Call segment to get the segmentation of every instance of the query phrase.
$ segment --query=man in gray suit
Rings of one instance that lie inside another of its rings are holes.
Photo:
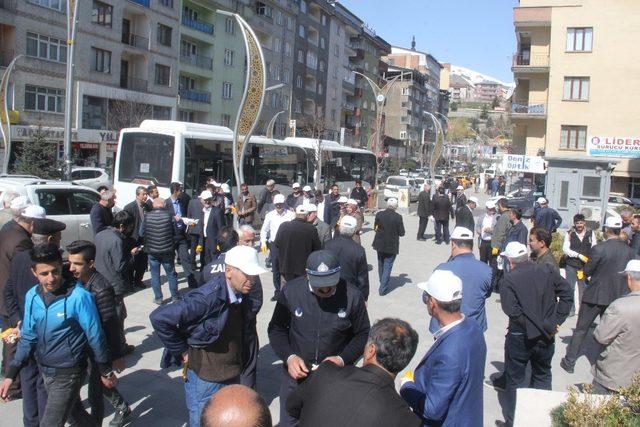
[[[616,299],[628,293],[629,290],[623,276],[618,273],[623,270],[629,261],[635,258],[635,251],[627,245],[625,241],[620,240],[620,232],[622,228],[622,222],[619,218],[611,216],[605,220],[604,233],[605,241],[598,244],[592,248],[591,256],[585,265],[585,277],[590,277],[583,295],[576,326],[565,356],[561,361],[560,365],[566,372],[573,373],[575,363],[580,354],[581,347],[588,331],[596,318],[603,315],[608,306]]]
[[[594,333],[594,337],[604,347],[595,364],[593,370],[594,377],[593,384],[595,393],[608,394],[622,387],[629,387],[635,373],[640,372],[640,357],[637,357],[637,347],[640,340],[640,311],[638,307],[640,303],[640,260],[634,260],[628,262],[624,272],[630,293],[617,299],[608,307]]]

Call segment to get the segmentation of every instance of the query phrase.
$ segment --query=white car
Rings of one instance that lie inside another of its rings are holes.
[[[90,219],[90,212],[92,207],[100,198],[99,193],[92,188],[67,182],[9,176],[0,177],[0,195],[6,191],[11,191],[28,198],[33,204],[41,206],[45,209],[47,217],[65,223],[67,227],[62,233],[61,248],[76,240],[86,240],[93,241],[93,234]]]
[[[387,178],[385,185],[384,194],[385,200],[394,197],[399,199],[399,190],[403,188],[408,188],[410,201],[416,201],[418,197],[420,190],[415,180],[415,179],[404,176],[391,176]]]
[[[624,207],[633,208],[637,206],[637,203],[626,197],[612,195],[614,196],[610,196],[608,202],[608,206],[612,208]]]
[[[103,168],[87,167],[74,167],[71,174],[71,178],[74,183],[87,186],[96,189],[102,186],[112,187],[110,178],[107,172]]]

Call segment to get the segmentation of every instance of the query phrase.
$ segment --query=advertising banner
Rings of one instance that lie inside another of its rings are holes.
[[[640,137],[625,137],[603,136],[591,136],[587,142],[587,152],[589,156],[604,157],[636,158],[640,158]]]
[[[504,154],[501,170],[504,171],[511,171],[541,174],[546,174],[545,163],[543,157],[533,156],[518,155]]]

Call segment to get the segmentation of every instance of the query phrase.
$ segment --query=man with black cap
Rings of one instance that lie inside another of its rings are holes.
[[[293,426],[298,423],[286,412],[286,401],[292,390],[311,375],[323,361],[329,361],[341,366],[354,364],[362,355],[367,341],[370,325],[364,299],[360,291],[340,278],[340,265],[338,260],[330,251],[320,250],[312,253],[308,258],[306,266],[306,275],[297,278],[288,283],[279,296],[268,330],[271,346],[284,363],[283,376],[280,391],[280,426]]]
[[[33,273],[30,251],[23,251],[16,254],[11,263],[9,270],[9,275],[4,292],[4,297],[10,326],[19,331],[24,314],[25,298],[28,291],[38,282]],[[35,360],[32,356],[20,371],[20,384],[23,400],[23,425],[37,427],[42,419],[47,400],[47,396],[40,371]],[[40,218],[34,220],[31,239],[35,245],[50,243],[60,247],[61,233],[66,227],[64,223],[50,219]]]
[[[279,270],[286,283],[294,278],[305,275],[305,265],[308,257],[312,252],[320,249],[321,245],[317,230],[314,225],[308,222],[308,216],[307,205],[300,204],[295,208],[296,212],[296,217],[291,221],[283,223],[278,230],[274,243],[277,248],[278,254]]]

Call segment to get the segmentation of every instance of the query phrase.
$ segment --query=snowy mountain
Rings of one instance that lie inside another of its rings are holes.
[[[461,76],[475,85],[483,81],[487,80],[496,82],[507,87],[514,88],[516,84],[512,83],[506,83],[499,80],[493,77],[464,67],[458,66],[452,64],[450,73]]]

